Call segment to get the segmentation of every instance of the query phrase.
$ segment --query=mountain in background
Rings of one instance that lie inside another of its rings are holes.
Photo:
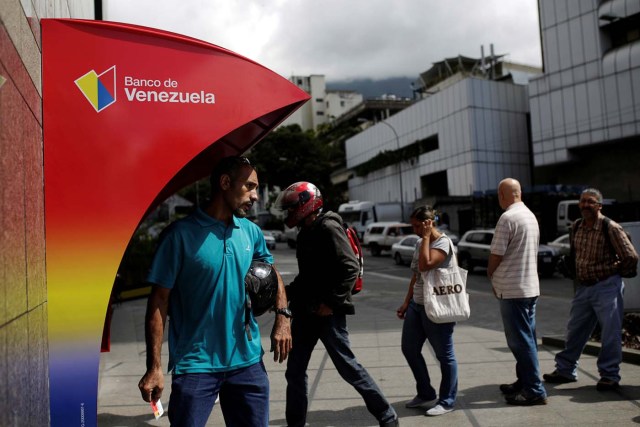
[[[378,80],[368,79],[359,79],[339,81],[327,81],[326,86],[326,90],[351,90],[362,94],[365,99],[379,98],[385,95],[395,95],[400,98],[413,98],[413,93],[411,85],[416,79],[408,77],[397,77]]]

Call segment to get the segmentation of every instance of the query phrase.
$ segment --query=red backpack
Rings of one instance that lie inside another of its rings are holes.
[[[348,239],[351,247],[355,254],[358,261],[359,266],[359,270],[358,275],[354,284],[351,291],[351,294],[354,295],[358,293],[362,290],[363,286],[363,282],[362,278],[363,274],[363,253],[359,239],[356,230],[343,223],[343,229],[344,229]]]

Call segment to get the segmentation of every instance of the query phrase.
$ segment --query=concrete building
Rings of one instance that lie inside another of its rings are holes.
[[[498,181],[506,176],[517,177],[524,186],[531,185],[531,164],[527,126],[529,108],[527,86],[515,84],[503,73],[494,74],[493,81],[481,66],[482,60],[467,58],[454,59],[454,63],[460,65],[457,69],[447,64],[442,65],[448,74],[439,73],[440,62],[422,76],[424,82],[428,75],[440,75],[440,78],[430,79],[424,87],[425,98],[381,122],[373,123],[362,132],[346,141],[347,167],[355,171],[356,176],[349,180],[349,199],[379,201],[401,201],[411,203],[428,197],[469,196],[475,192],[494,189]]]
[[[286,126],[294,124],[298,124],[303,130],[315,130],[319,124],[327,123],[327,118],[325,102],[326,96],[326,90],[325,77],[322,75],[312,75],[310,76],[293,76],[289,78],[290,81],[310,95],[311,99],[287,118],[280,126]]]
[[[363,95],[353,91],[327,91],[325,77],[324,75],[312,75],[308,76],[293,76],[288,79],[309,94],[311,98],[307,103],[297,110],[282,123],[282,126],[297,124],[304,130],[317,130],[319,126],[330,123],[363,102]]]
[[[530,84],[532,144],[535,182],[539,184],[584,184],[600,188],[607,197],[625,201],[640,199],[640,190],[637,185],[640,180],[640,145],[638,139],[640,135],[640,3],[636,0],[539,0],[540,20],[544,70],[544,75],[532,80]]]
[[[356,106],[362,104],[364,101],[363,95],[354,91],[339,90],[331,91],[332,90],[326,92],[326,110],[328,123],[329,123],[342,116],[347,112],[351,110]]]

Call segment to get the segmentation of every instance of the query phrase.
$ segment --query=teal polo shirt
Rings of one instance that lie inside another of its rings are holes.
[[[244,278],[253,259],[273,264],[273,258],[267,248],[261,229],[250,220],[233,217],[233,222],[228,225],[209,216],[198,208],[194,213],[171,224],[163,233],[151,266],[147,282],[171,289],[169,304],[169,371],[175,374],[217,372],[224,372],[252,365],[258,362],[263,354],[258,326],[252,315],[250,325],[253,340],[249,342],[245,329],[245,295]]]

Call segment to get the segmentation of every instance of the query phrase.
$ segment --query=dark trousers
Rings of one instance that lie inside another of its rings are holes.
[[[293,348],[288,357],[287,369],[285,376],[287,380],[286,403],[286,418],[288,427],[301,427],[305,425],[308,405],[308,377],[306,372],[311,355],[318,339],[324,344],[328,354],[341,377],[356,389],[363,398],[370,413],[381,423],[392,421],[397,415],[365,368],[360,365],[351,350],[346,322],[346,316],[342,314],[336,314],[326,317],[321,317],[313,315],[296,315],[292,323],[292,330]]]
[[[220,393],[220,403],[226,426],[231,427],[267,427],[269,420],[269,382],[264,365],[261,361],[253,365],[228,372],[173,375],[171,393],[168,411],[169,419],[172,427],[201,427],[205,426],[215,403],[216,398]]]

